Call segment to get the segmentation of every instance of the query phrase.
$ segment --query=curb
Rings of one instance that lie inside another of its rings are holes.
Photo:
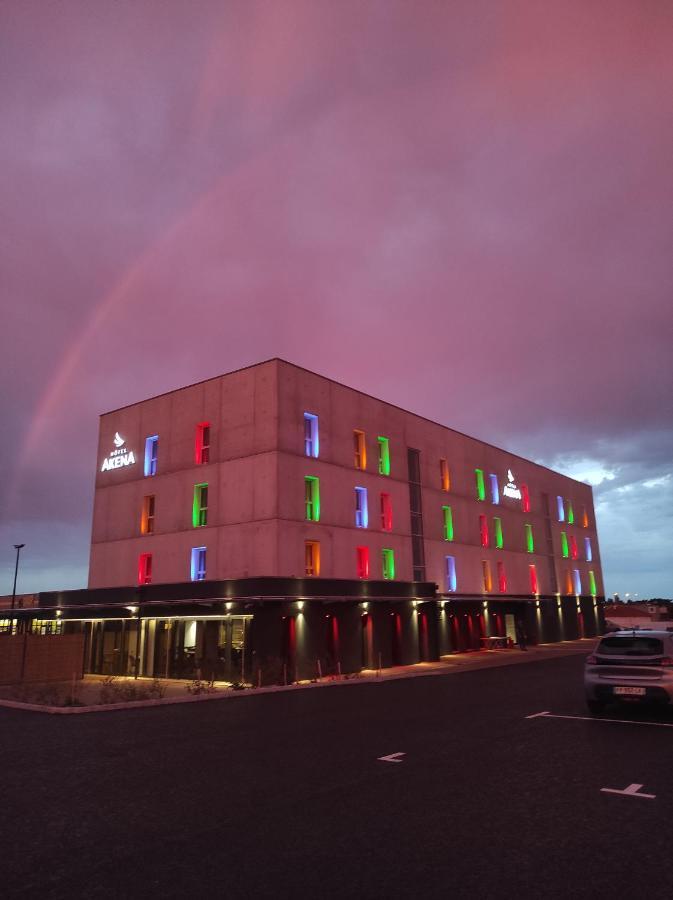
[[[422,677],[442,676],[537,662],[586,653],[587,647],[575,647],[547,656],[533,655],[529,658],[513,657],[499,659],[486,665],[479,664],[486,660],[475,660],[474,664],[466,663],[447,663],[428,670],[398,673],[382,676],[361,676],[325,681],[286,685],[277,685],[241,690],[225,690],[202,695],[169,697],[151,700],[128,701],[120,703],[65,707],[40,705],[0,698],[0,707],[8,708],[51,715],[74,715],[156,707],[197,702],[221,700],[300,690],[370,684],[384,684],[391,681]],[[594,639],[587,639],[588,644]]]

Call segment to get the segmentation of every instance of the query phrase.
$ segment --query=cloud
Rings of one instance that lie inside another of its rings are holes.
[[[44,534],[66,522],[85,544],[61,554],[62,571],[80,572],[86,549],[99,412],[277,354],[521,454],[553,463],[594,483],[608,584],[629,580],[660,594],[673,592],[658,540],[670,530],[670,514],[658,499],[669,491],[671,441],[673,366],[670,262],[673,125],[660,98],[673,88],[672,18],[665,5],[614,2],[608,28],[603,11],[581,1],[559,4],[469,2],[448,4],[321,2],[199,4],[199,16],[183,2],[43,3],[9,1],[1,9],[0,267],[7,306],[0,341],[3,422],[12,439],[0,442],[1,496],[14,495],[0,510],[4,524],[44,549]],[[624,552],[622,514],[638,524],[636,553]]]

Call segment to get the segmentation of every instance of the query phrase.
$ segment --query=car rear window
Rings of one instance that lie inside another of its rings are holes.
[[[639,656],[650,656],[663,655],[663,644],[661,640],[653,637],[637,636],[630,636],[626,637],[605,637],[598,646],[597,653],[604,655]]]

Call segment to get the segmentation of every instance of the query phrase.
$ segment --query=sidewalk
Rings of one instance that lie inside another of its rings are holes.
[[[374,670],[366,670],[341,676],[327,676],[318,680],[256,688],[251,685],[244,690],[235,690],[225,682],[214,682],[213,691],[194,695],[185,692],[188,682],[174,679],[162,681],[166,694],[159,699],[136,700],[104,704],[72,706],[54,706],[0,698],[0,707],[52,714],[77,714],[159,706],[174,704],[228,699],[271,693],[339,686],[378,684],[397,679],[457,674],[484,669],[556,659],[562,657],[589,653],[597,639],[591,638],[557,644],[538,645],[523,651],[515,648],[503,650],[484,650],[445,656],[438,661]],[[92,702],[92,694],[103,682],[103,676],[85,676],[84,680],[78,683],[77,694],[85,702]],[[143,678],[136,679],[119,677],[118,682],[139,685],[150,684],[153,679]]]
[[[387,668],[380,671],[374,670],[363,670],[362,675],[368,679],[373,678],[378,681],[389,679],[427,675],[456,674],[467,671],[528,663],[579,654],[589,655],[598,638],[586,638],[572,641],[531,646],[525,652],[515,648],[501,650],[483,650],[442,656],[439,661]]]

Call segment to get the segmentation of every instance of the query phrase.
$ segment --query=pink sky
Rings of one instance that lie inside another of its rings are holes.
[[[0,569],[0,594],[11,590],[14,542],[27,542],[19,589],[73,587],[85,584],[98,413],[144,397],[277,355],[594,483],[607,591],[673,597],[672,529],[673,489],[673,118],[673,8],[669,2],[508,2],[320,2],[145,2],[141,0],[6,0],[0,7],[0,270],[3,290]]]

